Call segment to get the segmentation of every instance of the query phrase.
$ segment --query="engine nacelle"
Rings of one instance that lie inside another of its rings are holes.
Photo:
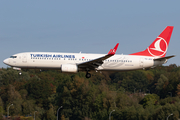
[[[12,68],[15,70],[19,70],[20,72],[21,68],[15,67],[14,67]]]
[[[68,72],[77,73],[78,72],[78,68],[77,65],[73,64],[62,64],[61,67],[61,71],[64,72]]]

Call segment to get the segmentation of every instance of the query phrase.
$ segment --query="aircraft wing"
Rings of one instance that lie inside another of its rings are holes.
[[[115,49],[111,49],[108,53],[107,55],[106,53],[106,55],[99,58],[88,61],[81,63],[77,64],[78,67],[82,69],[91,70],[93,70],[103,64],[103,61],[107,59],[115,54],[119,44],[118,42],[115,47],[113,48]]]

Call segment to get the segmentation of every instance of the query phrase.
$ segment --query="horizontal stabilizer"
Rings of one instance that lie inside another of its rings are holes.
[[[175,57],[175,55],[171,55],[173,56],[168,56],[159,58],[153,59],[156,61],[160,61],[165,59],[169,59],[173,57]]]

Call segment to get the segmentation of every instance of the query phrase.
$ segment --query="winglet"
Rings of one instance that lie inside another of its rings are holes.
[[[109,50],[108,55],[114,55],[115,54],[119,44],[118,42],[115,47],[113,48],[115,49],[110,49],[110,52]]]

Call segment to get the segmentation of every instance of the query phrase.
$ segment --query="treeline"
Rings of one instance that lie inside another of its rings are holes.
[[[0,69],[0,119],[4,119],[3,116],[10,115],[12,119],[18,118],[19,119],[29,120],[33,119],[35,113],[36,120],[55,120],[57,117],[57,111],[59,108],[58,115],[60,120],[108,120],[111,112],[111,120],[161,120],[166,119],[169,115],[169,120],[175,119],[176,120],[180,118],[180,68],[174,64],[167,66],[159,66],[155,68],[147,70],[143,70],[124,72],[112,72],[92,73],[92,77],[89,79],[85,78],[85,72],[80,72],[76,74],[66,74],[62,73],[58,70],[49,70],[41,71],[36,69],[22,70],[22,74],[20,76],[19,72],[10,68],[4,69]]]

